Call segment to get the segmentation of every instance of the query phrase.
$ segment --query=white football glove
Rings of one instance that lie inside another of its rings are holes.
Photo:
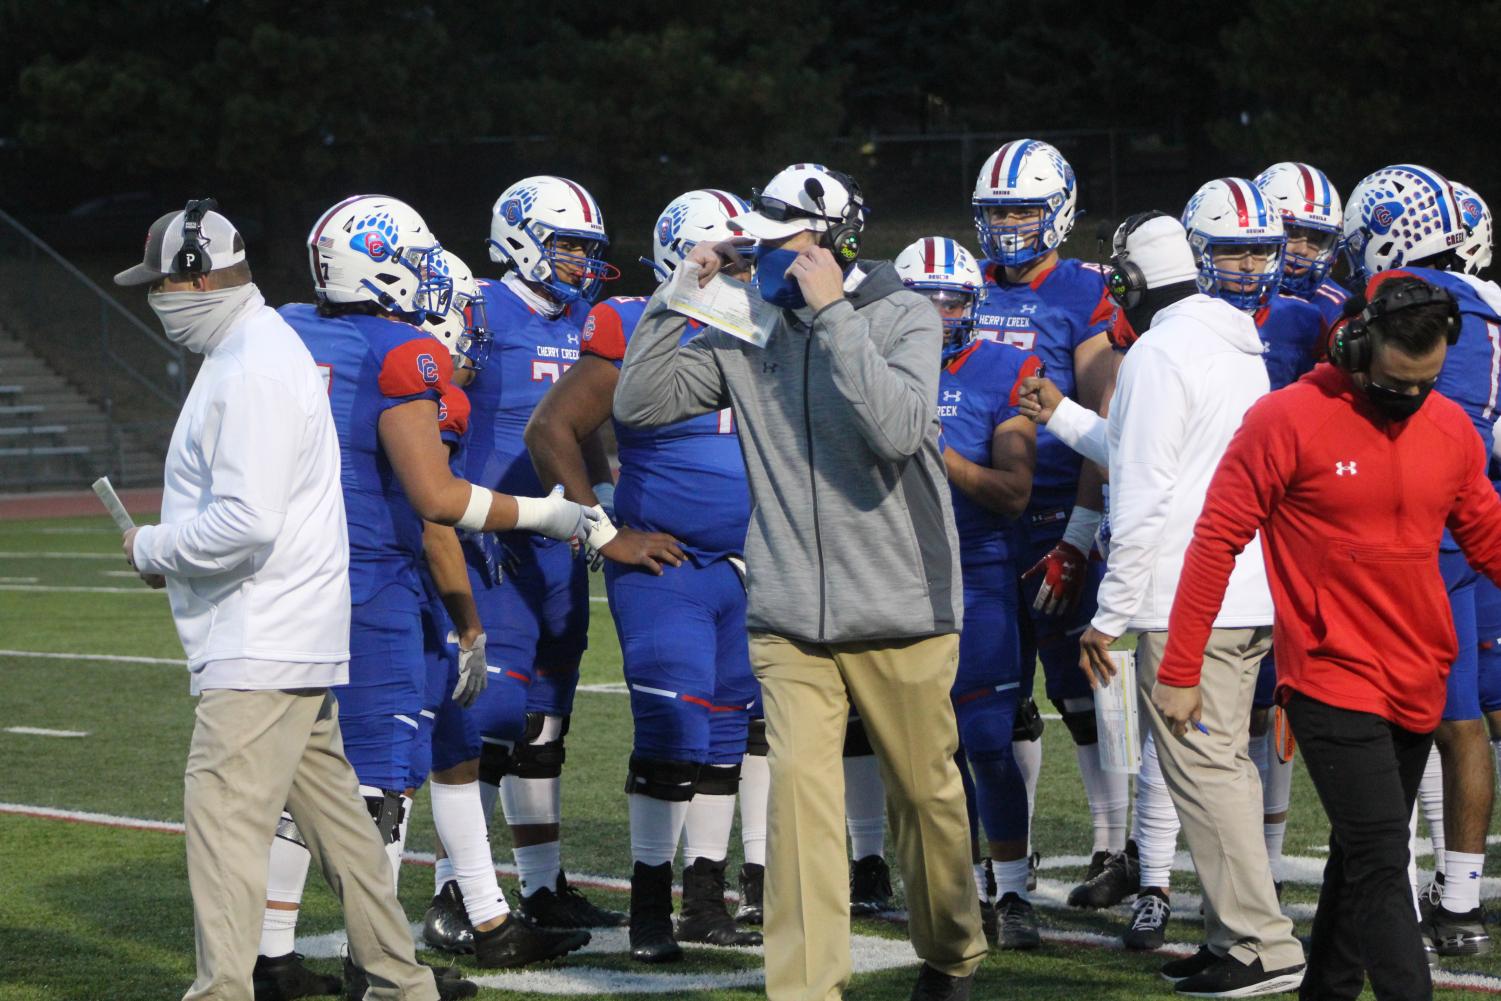
[[[584,539],[603,514],[593,509],[584,507],[563,497],[564,489],[560,483],[546,498],[516,497],[518,511],[516,529],[535,532],[554,539],[565,540]]]
[[[459,678],[452,695],[453,700],[466,709],[471,707],[488,684],[488,674],[485,657],[486,634],[480,633],[469,650],[459,646]]]

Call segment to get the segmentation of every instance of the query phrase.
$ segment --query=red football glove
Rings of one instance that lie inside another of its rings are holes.
[[[1086,577],[1087,556],[1071,543],[1061,541],[1023,575],[1024,581],[1042,574],[1042,583],[1032,607],[1042,614],[1053,616],[1061,615],[1075,607],[1079,601]]]

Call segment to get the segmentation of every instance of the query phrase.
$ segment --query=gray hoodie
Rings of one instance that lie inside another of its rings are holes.
[[[810,642],[849,642],[918,637],[959,631],[963,615],[958,549],[936,418],[942,327],[932,304],[902,285],[890,263],[863,263],[868,276],[846,297],[821,309],[808,326],[786,309],[764,349],[711,329],[680,345],[687,319],[667,307],[661,288],[651,299],[629,341],[614,401],[615,419],[632,426],[657,427],[732,405],[754,500],[745,553],[748,570],[748,627]]]

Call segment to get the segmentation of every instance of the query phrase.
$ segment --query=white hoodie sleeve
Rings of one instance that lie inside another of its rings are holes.
[[[1146,596],[1167,522],[1180,465],[1180,454],[1186,434],[1189,393],[1181,371],[1169,356],[1137,345],[1120,369],[1109,420],[1112,431],[1110,449],[1111,547],[1107,572],[1098,592],[1098,610],[1092,622],[1094,628],[1110,636],[1122,636]]]
[[[1108,422],[1097,413],[1065,396],[1044,426],[1073,450],[1085,458],[1102,466],[1109,465]]]
[[[305,415],[287,386],[269,377],[242,373],[223,380],[214,399],[204,410],[195,445],[210,473],[212,501],[197,515],[186,521],[139,528],[133,545],[137,570],[179,577],[206,576],[232,569],[275,541],[286,517],[296,463],[291,459],[301,451]]]

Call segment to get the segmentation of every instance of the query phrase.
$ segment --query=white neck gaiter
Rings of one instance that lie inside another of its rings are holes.
[[[538,313],[550,319],[556,318],[564,311],[564,305],[536,291],[513,271],[505,273],[502,279],[503,283],[513,291],[531,308]]]
[[[206,354],[221,341],[243,309],[260,307],[265,301],[254,284],[247,284],[219,290],[148,293],[148,304],[161,322],[166,337],[174,343],[200,354]]]

